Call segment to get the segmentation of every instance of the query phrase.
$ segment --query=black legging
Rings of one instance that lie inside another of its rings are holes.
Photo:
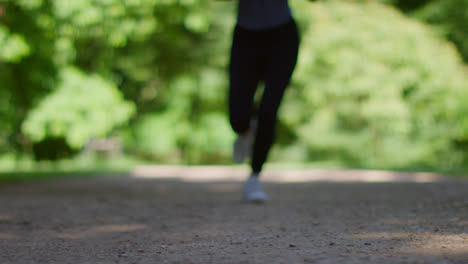
[[[274,140],[277,114],[284,92],[289,83],[297,61],[299,42],[299,36],[295,22],[291,19],[289,23],[272,29],[264,30],[248,30],[237,25],[234,31],[230,65],[229,115],[232,128],[236,133],[241,134],[248,131],[251,119],[254,115],[258,121],[252,156],[251,166],[254,173],[259,173],[267,157]],[[258,109],[254,105],[254,98],[258,85],[262,79],[265,83],[264,91]]]

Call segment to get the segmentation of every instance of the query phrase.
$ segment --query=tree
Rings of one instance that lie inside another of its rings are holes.
[[[430,24],[437,28],[441,35],[451,41],[456,45],[466,62],[468,62],[468,11],[468,0],[412,0],[379,0],[382,2],[391,4],[400,9],[408,15],[421,20]]]
[[[65,138],[67,144],[76,148],[82,145],[84,140],[71,140],[77,137],[90,137],[93,133],[85,133],[83,129],[77,129],[84,134],[71,137],[70,133],[77,134],[65,129],[55,129],[49,136],[50,126],[59,127],[62,121],[63,113],[50,113],[48,104],[59,103],[67,107],[67,112],[75,113],[81,111],[83,105],[74,104],[74,98],[65,95],[71,91],[64,88],[69,84],[62,76],[72,76],[69,69],[76,69],[74,76],[79,76],[77,83],[85,85],[92,80],[102,80],[93,83],[108,87],[113,87],[123,93],[125,98],[134,102],[139,113],[158,111],[165,108],[167,92],[166,87],[182,73],[193,73],[200,62],[206,60],[206,48],[200,48],[206,38],[209,25],[209,10],[204,8],[206,1],[100,0],[67,1],[55,0],[20,0],[4,2],[4,24],[0,29],[0,49],[1,71],[0,78],[6,85],[0,88],[3,98],[10,101],[1,102],[3,121],[9,126],[2,138],[12,137],[26,140],[17,140],[16,148],[22,150],[31,150],[31,145],[50,136]],[[84,94],[88,98],[99,98],[99,88]],[[78,119],[69,122],[76,122],[88,128],[94,126],[91,119],[86,125]],[[106,133],[100,132],[101,136],[112,131],[113,127],[107,127]],[[22,123],[28,118],[27,125]],[[50,114],[45,119],[43,114]],[[60,98],[60,102],[52,98]],[[31,127],[38,129],[34,132]]]
[[[0,148],[44,152],[40,146],[44,145],[56,153],[42,153],[54,158],[66,156],[77,151],[92,137],[106,137],[114,133],[123,138],[130,153],[161,162],[208,163],[229,163],[233,135],[226,117],[227,65],[234,11],[233,3],[218,3],[208,0],[176,1],[134,0],[12,0],[4,2],[0,13],[0,92],[0,122],[6,126],[0,133]],[[383,167],[409,167],[418,165],[446,168],[462,165],[468,139],[466,76],[459,56],[451,43],[444,41],[437,31],[376,0],[330,1],[311,3],[304,1],[291,1],[303,35],[299,64],[281,111],[279,141],[273,160],[315,161],[322,159],[338,160],[349,166]],[[439,1],[434,0],[420,7],[407,1],[397,1],[398,6],[417,17],[423,17],[425,13],[417,13]],[[459,18],[455,28],[464,29],[463,21]]]
[[[387,6],[374,2],[358,3],[330,1],[316,4],[313,8],[299,8],[301,17],[311,18],[303,36],[298,68],[295,75],[294,86],[289,92],[281,113],[281,121],[293,134],[288,147],[284,147],[278,153],[282,158],[302,156],[303,160],[326,159],[336,159],[353,166],[406,168],[414,166],[426,166],[444,168],[461,165],[461,155],[453,147],[453,142],[458,139],[460,117],[458,113],[464,108],[468,82],[458,54],[451,44],[438,38],[429,27],[407,18],[399,12]]]
[[[416,17],[436,26],[444,35],[456,45],[466,62],[468,62],[468,0],[447,0],[443,1],[439,0],[435,0],[423,8],[422,8],[415,13]]]
[[[56,70],[52,60],[54,48],[49,45],[53,42],[53,29],[44,26],[45,20],[39,21],[38,17],[41,13],[46,14],[50,11],[47,6],[39,7],[35,1],[5,1],[2,6],[2,12],[0,28],[0,78],[2,85],[0,89],[0,121],[4,125],[0,137],[3,141],[3,147],[12,146],[18,150],[23,150],[29,145],[21,130],[21,125],[28,113],[40,97],[48,93],[54,85],[54,78]]]

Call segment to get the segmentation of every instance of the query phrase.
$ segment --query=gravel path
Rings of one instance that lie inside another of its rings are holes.
[[[264,174],[265,188],[273,200],[263,205],[244,204],[240,200],[241,182],[245,169],[217,167],[145,167],[137,170],[131,175],[62,179],[31,183],[0,186],[0,263],[94,264],[205,263],[352,263],[396,263],[421,264],[468,263],[468,181],[439,178],[435,175],[408,174],[362,171],[271,171]],[[287,175],[293,182],[285,181]]]

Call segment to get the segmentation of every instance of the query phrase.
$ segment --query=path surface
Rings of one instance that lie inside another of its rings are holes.
[[[203,263],[331,263],[397,263],[420,264],[468,263],[468,181],[444,179],[430,174],[403,174],[363,171],[290,171],[272,170],[264,175],[265,188],[273,199],[263,206],[240,203],[240,186],[245,170],[219,167],[141,167],[131,175],[53,180],[41,182],[0,186],[0,263],[96,264]],[[284,181],[288,176],[293,182]]]

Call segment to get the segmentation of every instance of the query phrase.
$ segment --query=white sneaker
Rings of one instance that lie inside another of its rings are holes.
[[[249,132],[247,135],[238,135],[234,143],[233,150],[233,158],[236,163],[241,163],[245,161],[250,155],[252,148],[252,137]]]
[[[256,119],[252,119],[249,131],[244,135],[238,135],[234,143],[233,150],[233,158],[236,163],[241,163],[245,161],[248,157],[250,157],[252,150],[252,146],[253,140],[256,130],[257,123]]]
[[[264,192],[260,182],[258,178],[258,175],[251,175],[248,180],[244,183],[244,200],[248,202],[257,203],[262,203],[268,200],[268,195]]]

